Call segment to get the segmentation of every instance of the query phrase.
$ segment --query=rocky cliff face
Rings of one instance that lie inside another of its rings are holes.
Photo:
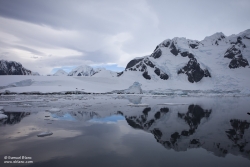
[[[14,61],[12,61],[0,60],[0,75],[31,75],[33,74],[32,71],[29,70],[23,67],[22,64],[18,63]]]

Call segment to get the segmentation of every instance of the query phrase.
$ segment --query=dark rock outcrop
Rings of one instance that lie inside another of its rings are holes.
[[[162,54],[162,53],[161,49],[158,49],[154,51],[151,55],[151,57],[155,58],[155,59],[160,57]]]
[[[236,43],[232,43],[233,45],[228,49],[227,50],[224,55],[225,59],[226,58],[232,59],[230,63],[229,64],[229,68],[234,68],[232,69],[236,68],[249,66],[248,60],[244,58],[243,57],[241,49],[244,49],[246,47],[242,42],[242,38],[240,37],[238,37]]]
[[[131,68],[132,67],[137,64],[137,63],[142,61],[144,59],[142,58],[138,59],[134,59],[130,61],[127,65],[125,69]]]
[[[169,78],[168,74],[167,74],[164,72],[159,68],[151,61],[149,57],[147,57],[140,59],[136,59],[132,60],[128,63],[125,71],[138,71],[142,72],[142,75],[145,79],[150,80],[151,78],[150,74],[148,72],[148,68],[150,68],[154,69],[155,74],[161,78],[159,79],[167,80]],[[117,74],[118,77],[122,75],[124,73],[122,72]]]
[[[189,63],[188,61],[187,65],[180,69],[177,73],[179,74],[183,73],[187,75],[188,77],[188,81],[192,83],[197,82],[198,82],[204,77],[211,77],[211,76],[208,70],[206,69],[204,70],[200,68],[200,64],[197,62],[196,58],[190,58]]]

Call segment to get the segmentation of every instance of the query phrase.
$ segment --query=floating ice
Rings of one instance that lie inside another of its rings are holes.
[[[157,105],[188,105],[190,104],[182,103],[164,103],[160,104]]]
[[[43,132],[39,134],[38,133],[37,137],[42,137],[49,136],[53,134],[52,132]]]
[[[142,94],[141,84],[138,82],[134,82],[132,86],[131,86],[127,89],[124,90],[124,93],[129,94]]]
[[[128,103],[128,106],[139,107],[147,107],[149,105],[147,104],[134,104],[130,103],[129,105]]]
[[[28,104],[22,104],[18,105],[18,107],[32,107],[32,105]]]
[[[38,107],[47,107],[49,105],[45,104],[39,104]]]
[[[57,108],[52,108],[47,111],[52,112],[58,112],[62,110],[58,108]]]

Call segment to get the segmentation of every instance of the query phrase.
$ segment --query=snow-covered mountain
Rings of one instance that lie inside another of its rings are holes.
[[[67,76],[68,74],[68,73],[61,69],[60,69],[55,73],[54,72],[53,76]]]
[[[117,77],[117,73],[113,71],[108,70],[104,68],[96,68],[94,69],[95,73],[94,72],[93,77],[104,77],[108,78],[113,77]]]
[[[68,75],[69,76],[91,76],[95,74],[95,72],[93,68],[89,66],[85,65],[81,65],[83,66],[79,66],[72,70]]]
[[[23,67],[22,64],[17,62],[13,61],[0,60],[0,75],[31,75],[35,74],[35,73]],[[39,75],[38,72],[37,74]]]
[[[184,38],[179,38],[167,39],[157,45],[154,51],[151,55],[131,60],[127,65],[125,71],[118,73],[118,77],[129,77],[133,76],[136,78],[144,78],[147,80],[152,80],[156,81],[160,80],[173,81],[179,81],[177,83],[188,81],[191,83],[200,82],[204,77],[215,82],[221,82],[221,79],[228,83],[233,78],[239,78],[239,81],[250,75],[249,61],[250,59],[250,29],[247,30],[236,35],[226,36],[222,33],[216,33],[207,37],[203,41],[192,40]]]

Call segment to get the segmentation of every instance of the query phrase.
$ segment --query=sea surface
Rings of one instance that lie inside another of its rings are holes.
[[[5,109],[1,112],[9,117],[0,121],[0,166],[26,166],[43,167],[58,166],[62,167],[75,166],[82,166],[101,167],[105,166],[148,167],[177,167],[196,166],[209,167],[213,166],[224,167],[250,167],[250,114],[250,97],[190,97],[168,96],[112,95],[46,95],[42,96],[16,95],[12,96],[0,96],[0,105]]]

